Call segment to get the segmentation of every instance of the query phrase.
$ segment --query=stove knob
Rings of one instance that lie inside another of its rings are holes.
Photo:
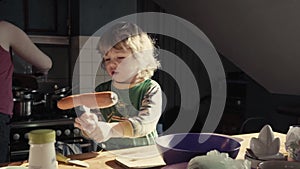
[[[61,136],[62,132],[61,130],[57,130],[56,132],[56,136]]]
[[[73,128],[73,132],[75,135],[79,135],[80,134],[80,130],[78,128],[75,128],[74,130]]]
[[[20,135],[16,133],[16,134],[13,135],[13,140],[17,141],[18,140],[20,139]]]
[[[65,135],[68,136],[72,133],[71,132],[70,129],[66,129],[64,132]]]
[[[25,133],[24,136],[25,139],[28,139],[29,135],[28,137],[29,133]]]

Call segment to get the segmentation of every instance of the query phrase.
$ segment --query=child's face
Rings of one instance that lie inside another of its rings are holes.
[[[128,83],[132,82],[133,78],[137,75],[139,69],[137,60],[134,58],[130,49],[118,49],[112,48],[104,57],[104,62],[105,68],[108,74],[111,76],[113,80],[117,82]]]

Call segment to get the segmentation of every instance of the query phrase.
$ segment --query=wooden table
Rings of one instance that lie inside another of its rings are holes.
[[[70,156],[71,158],[85,161],[90,165],[89,169],[122,169],[126,167],[122,166],[118,161],[124,160],[121,156],[125,156],[133,152],[138,153],[137,156],[151,154],[151,151],[157,151],[155,145],[150,146],[140,147],[134,148],[111,151],[94,152],[75,155]],[[254,134],[249,134],[233,135],[232,137],[243,139],[239,153],[236,159],[244,159],[246,148],[249,148],[250,140],[253,137],[258,137],[258,133],[252,133]],[[148,163],[163,163],[162,158],[158,155],[147,159],[139,159],[131,160],[131,162],[137,164],[144,165]],[[286,153],[284,146],[285,139],[286,135],[284,134],[274,132],[274,136],[280,138],[281,143],[280,152]],[[76,166],[59,163],[59,169],[85,169],[82,167],[78,167]],[[27,165],[20,163],[11,163],[8,165]],[[117,162],[116,157],[118,160]],[[162,167],[157,167],[160,168]]]

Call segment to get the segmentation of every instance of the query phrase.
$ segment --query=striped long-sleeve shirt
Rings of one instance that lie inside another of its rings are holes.
[[[114,106],[109,108],[101,109],[100,111],[105,121],[110,122],[120,122],[124,124],[124,132],[125,138],[112,138],[104,143],[101,144],[103,148],[108,149],[115,149],[124,148],[147,145],[154,144],[154,139],[157,137],[156,126],[161,115],[162,109],[162,94],[161,89],[158,83],[150,79],[148,79],[128,89],[118,89],[113,86],[111,81],[103,83],[96,87],[96,92],[105,91],[111,91],[115,92],[118,96],[118,103]]]

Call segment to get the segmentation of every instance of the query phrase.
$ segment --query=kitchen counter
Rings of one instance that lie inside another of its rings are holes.
[[[163,166],[164,162],[157,152],[155,145],[151,145],[153,146],[148,146],[132,148],[112,151],[93,152],[69,156],[74,159],[82,160],[86,162],[90,165],[89,169],[120,169],[127,168],[126,166],[136,166],[140,167],[145,165],[150,167],[151,166],[159,165]],[[250,140],[253,137],[258,137],[258,133],[253,133],[251,134],[232,135],[233,137],[243,139],[239,153],[236,159],[244,159],[246,148],[249,148]],[[285,134],[274,132],[274,136],[280,138],[281,145],[280,150],[281,153],[286,153],[285,149],[284,144],[286,138]],[[83,169],[83,167],[77,167],[77,166],[60,163],[58,169]],[[11,163],[8,165],[26,165],[26,163]],[[134,160],[130,160],[125,157],[132,156],[133,153],[135,158]],[[155,156],[150,156],[150,154],[158,154]],[[161,168],[160,166],[155,168]],[[125,163],[125,165],[120,163]],[[147,156],[147,158],[144,157]]]

